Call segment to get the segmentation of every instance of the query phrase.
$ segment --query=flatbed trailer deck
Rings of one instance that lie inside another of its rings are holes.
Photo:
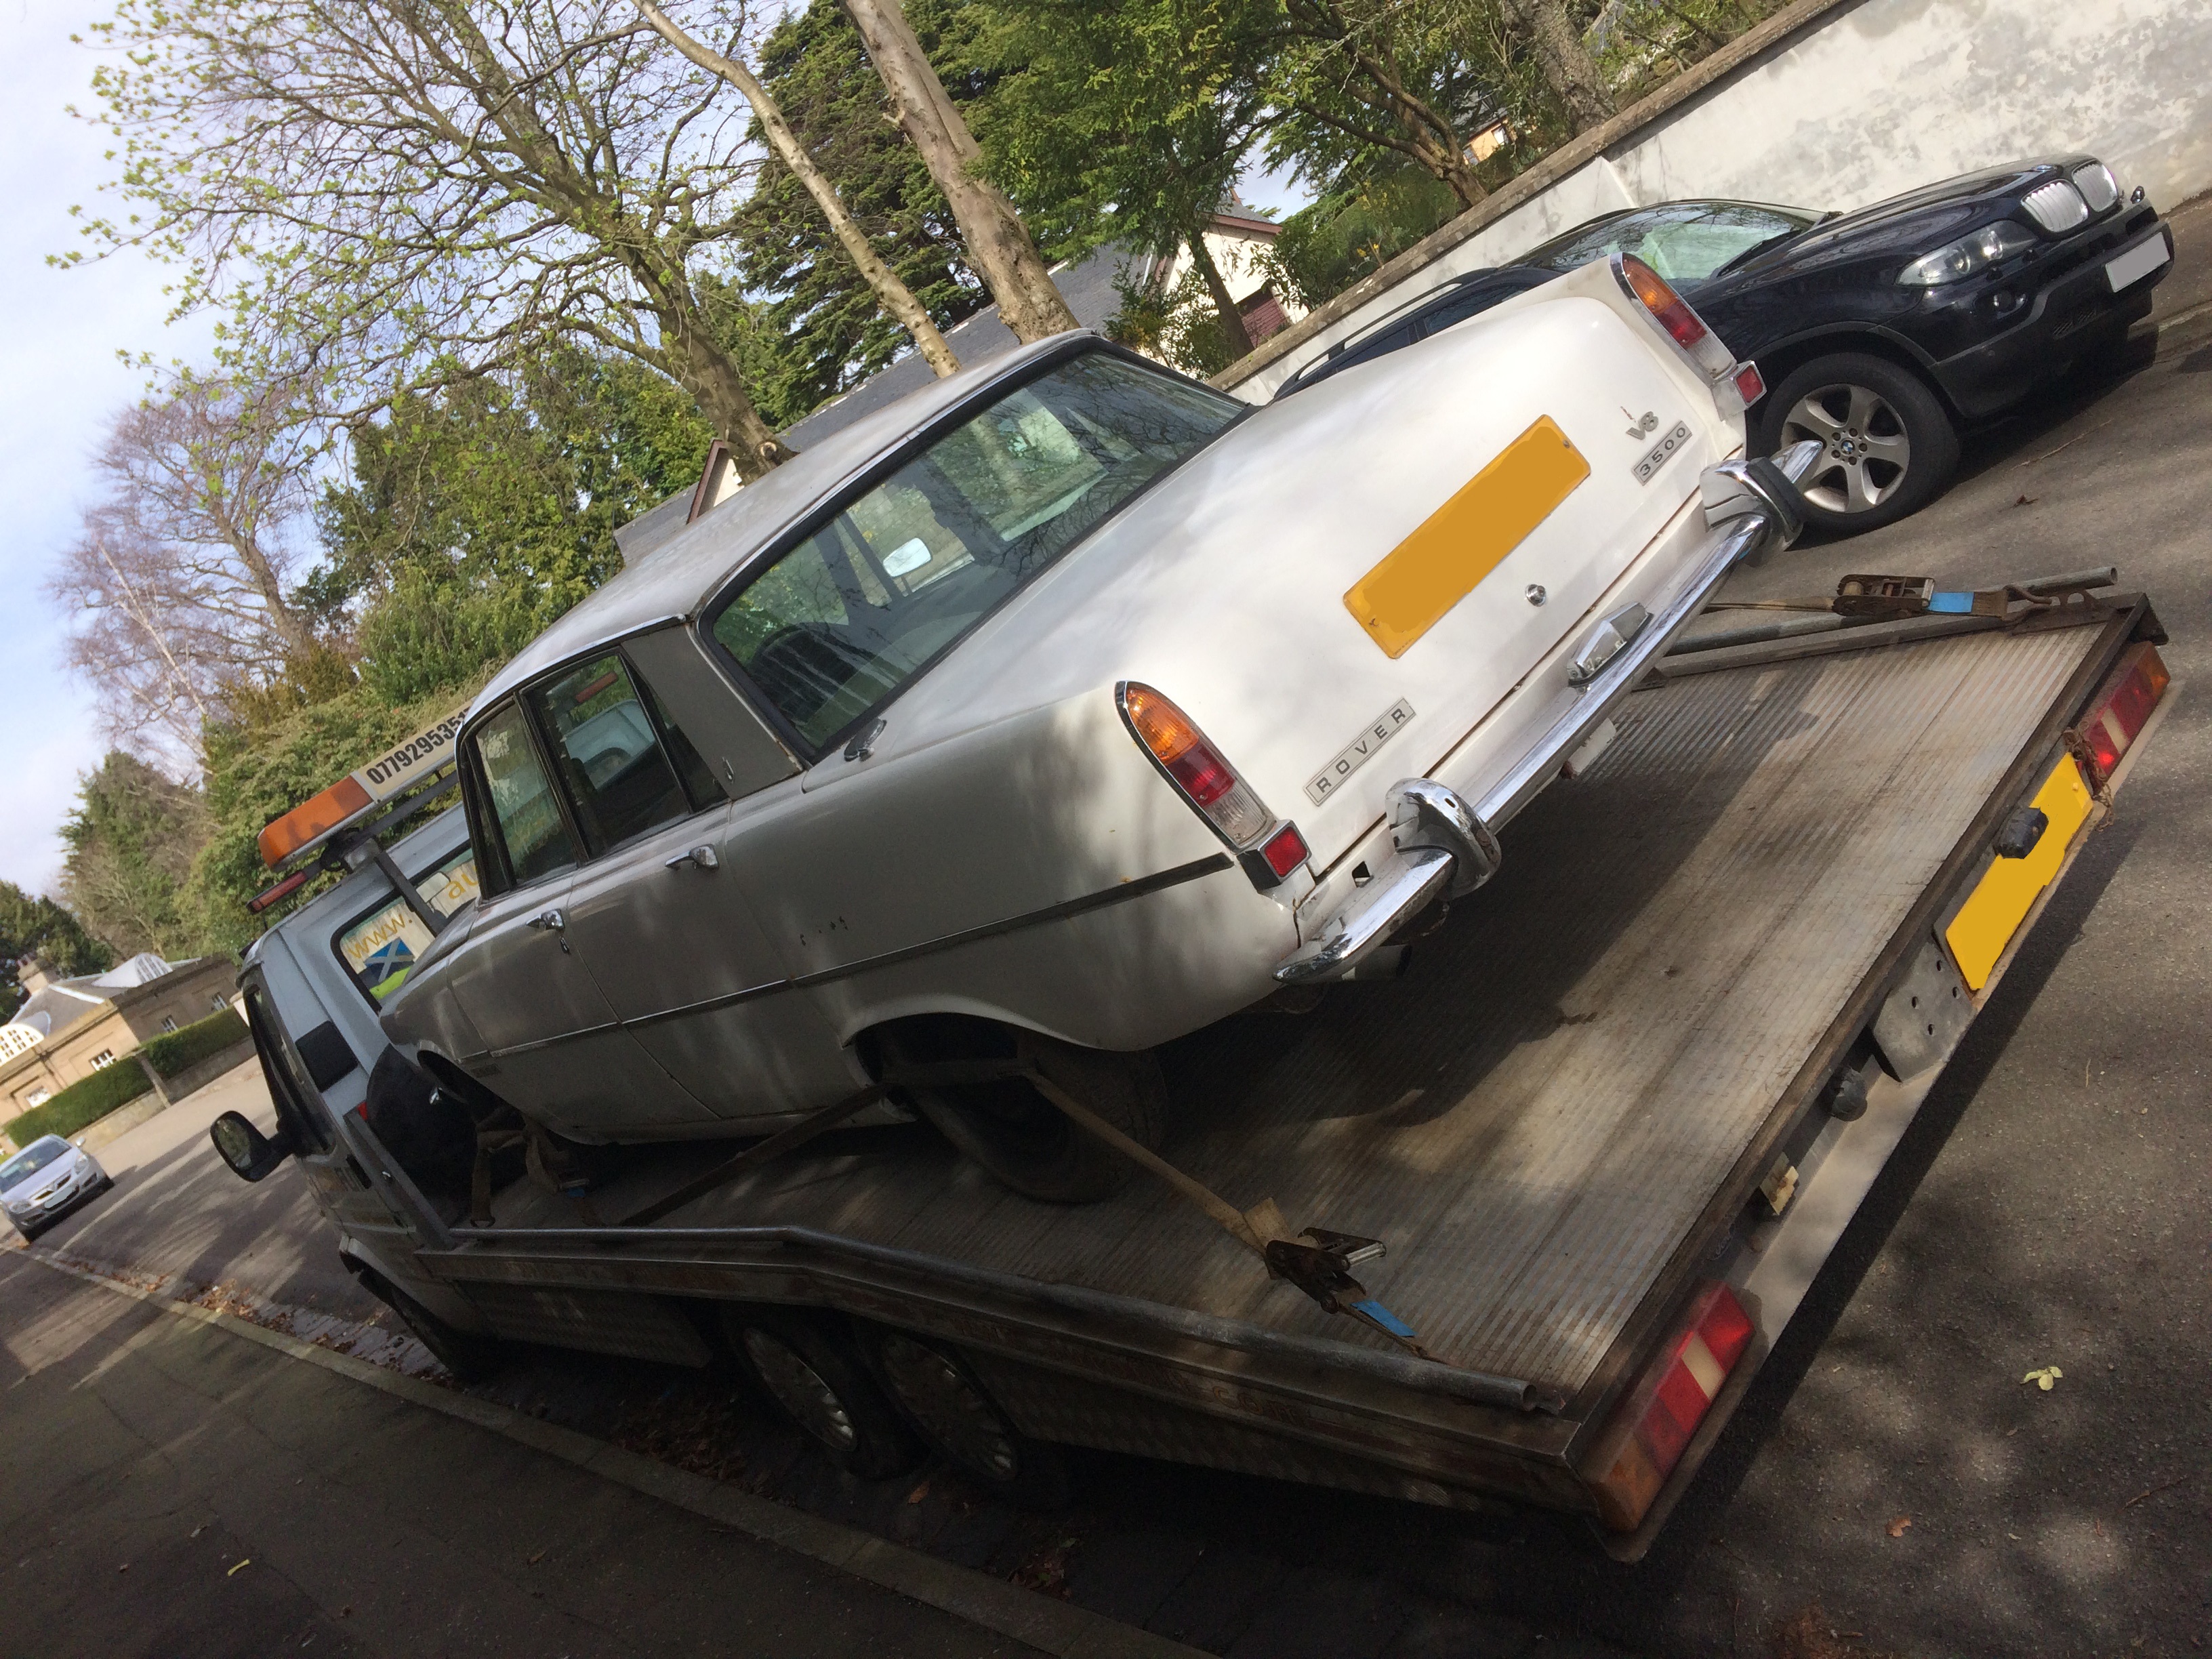
[[[519,1180],[496,1194],[489,1227],[441,1219],[349,1111],[342,1130],[386,1202],[416,1271],[462,1296],[498,1336],[697,1364],[710,1352],[701,1304],[805,1304],[948,1344],[1025,1435],[1457,1506],[1502,1497],[1605,1518],[1607,1547],[1632,1559],[1648,1547],[2050,893],[2107,811],[2117,772],[2088,807],[1995,963],[1960,963],[1946,933],[1994,866],[1993,844],[2082,746],[2073,729],[2158,623],[2145,601],[2125,596],[1996,617],[1931,618],[1674,658],[1623,708],[1611,746],[1514,821],[1503,871],[1422,941],[1403,981],[1346,984],[1313,1012],[1247,1014],[1176,1044],[1164,1057],[1176,1108],[1165,1156],[1240,1207],[1273,1199],[1295,1229],[1315,1225],[1386,1243],[1360,1278],[1433,1358],[1419,1358],[1268,1276],[1248,1249],[1154,1181],[1086,1206],[1043,1206],[1001,1189],[922,1127],[842,1132],[742,1175],[647,1227],[605,1225],[690,1182],[727,1146],[642,1149],[581,1200]],[[1601,1479],[1703,1290],[1729,1285],[1753,1329],[1662,1487],[1626,1516],[1607,1507]],[[1873,1079],[1859,1115],[1833,1103],[1840,1073]]]

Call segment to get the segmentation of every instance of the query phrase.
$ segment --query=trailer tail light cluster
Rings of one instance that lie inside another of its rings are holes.
[[[1602,1525],[1624,1534],[1637,1529],[1735,1367],[1748,1348],[1754,1330],[1752,1322],[1728,1285],[1710,1284],[1694,1301],[1684,1326],[1629,1395],[1597,1454],[1599,1471],[1589,1481]]]
[[[1718,382],[1730,376],[1738,366],[1732,352],[1713,334],[1692,307],[1648,264],[1631,254],[1619,257],[1617,270],[1623,283],[1710,381]]]
[[[2069,735],[2069,746],[2087,773],[2092,789],[2102,789],[2157,707],[2170,682],[2170,676],[2154,645],[2145,641],[2129,647]]]
[[[1242,866],[1259,887],[1273,888],[1307,860],[1308,848],[1294,823],[1276,819],[1200,729],[1172,701],[1150,686],[1126,681],[1117,690],[1117,701],[1126,724],[1167,778],[1223,838],[1238,852]]]

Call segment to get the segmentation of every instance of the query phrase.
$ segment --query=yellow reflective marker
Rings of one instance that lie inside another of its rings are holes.
[[[1589,465],[1549,416],[1535,422],[1343,596],[1352,616],[1389,657],[1397,659],[1465,597],[1589,475]]]
[[[1981,990],[2012,937],[2045,887],[2050,883],[2094,800],[2071,756],[2061,759],[2031,803],[2047,815],[2048,824],[2033,850],[2023,859],[1996,858],[1946,930],[1945,938],[1967,987],[1976,992]]]

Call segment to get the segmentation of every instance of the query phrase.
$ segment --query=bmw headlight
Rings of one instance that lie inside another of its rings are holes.
[[[2073,172],[2070,176],[2074,184],[2080,191],[2092,214],[2102,214],[2118,203],[2120,192],[2117,181],[2108,167],[2101,162],[2094,161]]]
[[[2036,239],[2027,228],[2012,221],[1999,221],[1917,259],[1905,268],[1898,280],[1905,285],[1931,287],[1959,281],[2033,245]]]

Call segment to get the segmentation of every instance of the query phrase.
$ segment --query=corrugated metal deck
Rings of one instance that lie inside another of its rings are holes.
[[[1405,981],[1342,986],[1312,1015],[1247,1014],[1176,1045],[1164,1056],[1179,1110],[1166,1155],[1240,1206],[1273,1196],[1291,1222],[1384,1238],[1390,1254],[1359,1270],[1366,1285],[1446,1361],[1572,1395],[1587,1383],[1791,1083],[2101,635],[2094,627],[2021,635],[1986,634],[1694,676],[1634,696],[1620,716],[1621,737],[1589,775],[1551,789],[1507,831],[1504,872],[1421,944]],[[671,1227],[799,1225],[984,1268],[1248,1322],[1282,1332],[1383,1346],[1352,1322],[1328,1317],[1157,1184],[1141,1181],[1113,1201],[1073,1209],[1013,1197],[919,1128],[847,1133],[730,1186],[669,1218]],[[501,1198],[502,1225],[574,1224],[575,1212],[519,1185]],[[616,1213],[656,1184],[649,1166],[601,1200]]]

